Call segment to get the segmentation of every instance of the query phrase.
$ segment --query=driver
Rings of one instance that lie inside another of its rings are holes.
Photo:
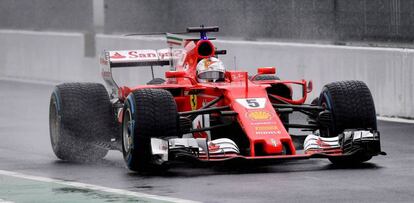
[[[208,57],[210,58],[205,58],[198,62],[196,69],[197,69],[197,80],[200,82],[220,82],[224,81],[225,75],[225,68],[222,62],[222,61],[217,58],[213,57]]]

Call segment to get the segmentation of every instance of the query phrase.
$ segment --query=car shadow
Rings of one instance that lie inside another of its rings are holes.
[[[180,162],[171,165],[167,171],[134,172],[129,170],[125,165],[124,160],[116,156],[112,156],[98,161],[90,162],[71,162],[59,160],[53,161],[53,164],[62,167],[69,168],[73,166],[75,168],[79,167],[92,168],[98,167],[113,168],[119,168],[119,170],[125,170],[125,175],[130,176],[145,177],[149,178],[154,177],[176,178],[205,176],[226,175],[230,174],[235,175],[273,173],[291,173],[306,172],[330,170],[366,170],[364,169],[374,170],[381,169],[382,167],[372,162],[368,162],[355,165],[350,165],[344,166],[331,164],[328,160],[322,159],[294,160],[261,164],[257,164],[254,162],[228,162],[212,164],[207,163],[191,162],[190,163]]]
[[[55,160],[51,163],[58,166],[70,167],[73,166],[80,167],[78,166],[93,167],[103,167],[101,166],[108,167],[120,167],[125,168],[123,160],[114,160],[100,159],[102,160],[92,161],[73,161]]]
[[[149,178],[154,177],[179,178],[187,177],[187,178],[203,176],[230,175],[258,174],[269,173],[289,173],[310,172],[314,171],[337,170],[377,170],[383,168],[375,163],[364,163],[348,166],[338,166],[322,160],[307,160],[303,161],[292,161],[268,165],[270,164],[262,165],[245,165],[239,164],[225,165],[227,164],[212,166],[208,166],[189,164],[184,164],[173,167],[169,170],[164,172],[149,172],[141,173],[128,171],[127,175],[132,177],[136,176]]]

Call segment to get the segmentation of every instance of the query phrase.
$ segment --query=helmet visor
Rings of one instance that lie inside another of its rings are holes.
[[[216,81],[217,80],[224,78],[224,72],[220,71],[204,71],[206,72],[199,73],[198,76],[200,79]]]

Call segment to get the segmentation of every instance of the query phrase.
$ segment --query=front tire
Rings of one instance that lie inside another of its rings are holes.
[[[277,76],[272,74],[262,74],[264,75],[259,75],[254,78],[254,81],[258,81],[269,80],[279,80],[281,79]]]
[[[377,122],[374,102],[370,90],[364,82],[360,81],[341,81],[339,82],[335,82],[325,85],[319,97],[318,104],[321,106],[325,106],[332,114],[332,120],[330,125],[326,132],[322,136],[333,137],[341,133],[346,129],[368,129],[377,130]]]
[[[287,98],[291,99],[291,92],[289,88],[284,84],[280,84],[282,83],[278,84],[271,84],[271,87],[267,89],[267,91],[268,93],[278,95]],[[277,76],[272,74],[262,74],[264,75],[259,75],[254,78],[254,81],[277,80],[279,80],[281,79]],[[280,117],[283,123],[289,124],[289,114],[281,114]]]
[[[330,124],[327,128],[320,129],[321,136],[328,137],[334,137],[341,133],[346,129],[364,129],[377,130],[377,123],[374,102],[370,90],[364,82],[360,81],[342,81],[340,82],[335,82],[325,85],[318,99],[318,105],[323,106],[331,112],[332,116]],[[349,156],[328,158],[334,165],[346,165],[346,166],[358,164],[370,160],[372,156],[364,152],[359,153]]]
[[[155,138],[164,139],[172,137],[177,137],[178,133],[178,116],[177,107],[173,96],[167,90],[159,89],[142,89],[132,92],[127,98],[123,111],[122,136],[123,140],[122,145],[124,158],[128,169],[139,172],[160,171],[167,169],[158,156],[152,156],[151,147],[151,138]]]

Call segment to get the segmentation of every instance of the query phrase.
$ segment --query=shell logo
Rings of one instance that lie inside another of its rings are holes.
[[[272,116],[269,112],[263,111],[252,111],[247,113],[247,117],[251,119],[252,120],[258,121],[259,120],[270,120]]]

